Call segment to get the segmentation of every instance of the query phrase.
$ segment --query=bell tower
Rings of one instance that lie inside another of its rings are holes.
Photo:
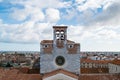
[[[80,74],[80,44],[78,43],[74,43],[76,42],[67,39],[67,26],[53,26],[53,40],[42,40],[40,44],[40,48],[41,46],[40,51],[40,73],[43,74],[54,71],[55,70],[57,70],[62,69],[76,74]]]
[[[53,35],[54,33],[54,40],[53,38],[54,45],[58,48],[64,48],[66,43],[67,43],[67,26],[53,26],[53,31],[54,29],[53,33],[54,31]]]

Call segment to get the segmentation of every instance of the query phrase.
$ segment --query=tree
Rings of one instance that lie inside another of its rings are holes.
[[[8,62],[6,65],[6,67],[14,67]]]

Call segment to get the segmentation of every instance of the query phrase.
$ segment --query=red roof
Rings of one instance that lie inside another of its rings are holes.
[[[42,40],[41,43],[53,43],[53,40]],[[74,41],[68,40],[67,39],[67,43],[76,43]]]
[[[81,63],[96,63],[101,64],[99,63],[103,64],[110,63],[112,61],[110,60],[97,60],[85,59],[81,59]]]
[[[42,40],[41,43],[53,43],[53,40]]]
[[[54,71],[53,71],[49,73],[48,73],[43,76],[44,78],[47,77],[54,75],[58,73],[62,73],[69,76],[77,78],[79,77],[79,80],[120,80],[120,75],[118,74],[80,74],[80,76],[76,76],[76,75],[70,72],[63,70],[56,70]],[[0,80],[42,80],[42,76],[39,74],[28,74],[18,73],[19,70],[15,69],[6,69],[0,68]]]
[[[116,59],[110,62],[113,64],[120,65],[120,60]]]
[[[79,80],[120,80],[120,78],[119,74],[81,74],[79,78]]]
[[[78,79],[79,76],[78,76],[75,74],[68,71],[62,69],[58,69],[58,70],[53,71],[45,74],[43,77],[43,79],[57,74],[60,73],[62,73],[68,76]]]

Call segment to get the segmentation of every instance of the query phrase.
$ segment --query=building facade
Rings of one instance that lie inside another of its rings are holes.
[[[78,43],[73,42],[75,41],[71,41],[67,39],[67,26],[53,26],[53,40],[45,40],[41,41],[40,46],[41,47],[40,50],[40,73],[43,74],[54,71],[55,70],[57,70],[62,69],[76,74],[80,74],[80,44]]]
[[[109,69],[109,73],[116,73],[120,74],[120,60],[116,59],[117,60],[114,60],[110,63],[108,65]]]

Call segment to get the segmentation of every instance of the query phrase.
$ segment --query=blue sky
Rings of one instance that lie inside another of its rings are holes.
[[[0,0],[0,51],[39,51],[40,49],[40,41],[46,39],[53,39],[52,26],[57,25],[64,25],[68,26],[68,39],[72,40],[81,44],[81,51],[120,51],[120,14],[119,16],[120,10],[120,0]]]

